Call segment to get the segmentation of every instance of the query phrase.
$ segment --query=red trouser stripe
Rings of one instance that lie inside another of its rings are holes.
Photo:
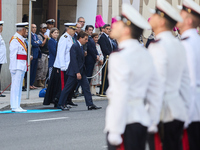
[[[64,88],[64,72],[62,71],[60,71],[61,77],[61,90],[65,89]]]
[[[189,146],[188,134],[186,128],[183,133],[182,143],[183,147],[183,150],[189,150],[190,149]]]
[[[155,146],[155,150],[162,150],[162,145],[159,134],[157,133],[155,133],[154,138]]]

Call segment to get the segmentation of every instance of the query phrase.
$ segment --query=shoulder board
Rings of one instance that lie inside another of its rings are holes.
[[[66,38],[69,36],[65,35],[63,36]]]
[[[158,40],[154,40],[149,43],[157,43],[161,40],[159,38]]]
[[[114,53],[122,51],[124,48],[120,49],[117,49],[112,51],[111,53]]]
[[[184,41],[190,38],[188,37],[184,37],[186,38],[182,38],[181,41]]]
[[[15,36],[12,36],[10,41],[9,44],[10,44],[13,39],[17,39],[19,37]]]

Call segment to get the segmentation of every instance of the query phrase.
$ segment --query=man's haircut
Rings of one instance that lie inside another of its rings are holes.
[[[97,36],[99,36],[99,34],[98,33],[94,33],[90,36],[93,38]]]
[[[89,36],[88,35],[86,32],[82,31],[81,30],[77,37],[77,40],[81,39],[79,38],[84,38],[85,36]]]
[[[142,29],[138,27],[132,23],[131,24],[131,25],[127,27],[130,27],[131,31],[131,37],[134,39],[139,39],[143,32],[143,29]]]
[[[84,19],[84,17],[79,17],[77,20],[78,23],[80,19]]]
[[[103,27],[104,30],[106,27],[110,27],[112,25],[108,24],[105,24]]]
[[[85,27],[85,30],[86,32],[89,28],[93,28],[94,31],[94,26],[90,25],[88,25]]]
[[[174,20],[170,19],[170,20],[165,18],[166,21],[165,26],[167,29],[172,30],[174,30],[172,29],[176,26],[177,22]]]

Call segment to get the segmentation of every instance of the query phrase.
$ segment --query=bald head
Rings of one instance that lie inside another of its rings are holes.
[[[37,27],[35,24],[32,24],[31,27],[31,31],[32,33],[36,33]]]
[[[80,33],[82,27],[81,24],[77,23],[77,28],[76,33]]]

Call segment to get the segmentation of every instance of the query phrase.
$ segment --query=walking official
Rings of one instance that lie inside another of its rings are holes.
[[[184,0],[183,2],[183,6],[180,8],[182,9],[180,13],[183,19],[183,22],[178,23],[177,26],[178,27],[181,34],[182,42],[186,50],[187,60],[189,70],[190,80],[191,97],[189,109],[189,116],[187,121],[185,124],[185,128],[189,127],[188,128],[187,131],[188,135],[189,143],[190,150],[199,150],[200,148],[200,66],[199,68],[200,60],[200,48],[198,44],[199,42],[200,44],[200,37],[196,29],[200,24],[200,7],[198,4],[191,0]]]
[[[73,44],[73,42],[72,38],[74,35],[77,28],[76,27],[77,24],[75,23],[65,23],[66,31],[60,38],[58,44],[56,58],[53,67],[53,69],[50,81],[48,85],[47,91],[45,97],[43,104],[46,105],[48,105],[53,102],[55,105],[55,107],[57,107],[58,99],[59,101],[60,94],[64,87],[67,79],[66,71],[68,68],[70,61],[70,49]],[[69,105],[77,106],[77,104],[75,104],[72,102],[73,90],[72,92],[69,96],[64,98],[69,100],[67,101],[71,104]]]
[[[3,39],[1,33],[2,35],[4,21],[0,21],[0,72],[1,74],[1,69],[3,64],[7,63],[6,52],[6,48],[5,41]],[[0,97],[5,97],[5,95],[1,94]]]
[[[183,21],[181,17],[178,13],[167,1],[163,0],[158,0],[156,6],[156,10],[151,10],[152,15],[149,22],[151,25],[156,37],[156,40],[150,44],[148,49],[151,54],[153,58],[156,69],[162,81],[162,87],[163,91],[162,96],[163,103],[162,103],[160,120],[159,129],[159,134],[162,142],[163,150],[178,150],[182,148],[181,142],[183,131],[184,122],[188,119],[188,109],[190,101],[189,86],[189,77],[187,64],[186,53],[184,48],[180,41],[173,36],[171,31],[177,23]],[[150,136],[149,140],[151,150],[155,149],[154,147],[155,141],[151,140],[151,139],[156,137]],[[151,133],[155,133],[154,131],[150,131]]]
[[[146,137],[148,128],[152,128],[157,131],[157,125],[159,122],[159,118],[161,103],[161,90],[160,81],[154,67],[153,61],[149,53],[138,41],[138,39],[142,34],[144,29],[149,29],[151,28],[147,21],[140,15],[138,11],[134,9],[131,5],[127,4],[123,4],[122,9],[122,15],[116,19],[119,20],[114,23],[110,36],[118,41],[119,45],[119,51],[115,52],[110,55],[108,67],[109,71],[108,75],[109,85],[107,92],[107,96],[109,101],[109,104],[106,111],[106,118],[105,131],[107,134],[108,146],[108,150],[145,150]],[[147,111],[144,104],[148,104],[148,109]]]
[[[58,108],[64,110],[69,110],[63,106],[66,104],[66,96],[67,98],[72,91],[73,93],[74,86],[76,86],[77,81],[77,79],[83,90],[86,103],[88,110],[92,110],[92,109],[96,110],[97,109],[101,109],[101,107],[97,107],[97,106],[93,104],[92,96],[91,95],[89,83],[86,75],[84,61],[85,63],[85,58],[84,54],[83,45],[87,43],[85,42],[88,42],[88,34],[82,31],[78,34],[77,41],[71,48],[70,51],[70,63],[66,73],[68,77],[64,88],[61,94],[58,105]]]
[[[26,28],[28,28],[28,23],[19,23],[17,24],[16,25],[17,31],[10,41],[10,48],[9,46],[10,52],[10,65],[9,67],[11,75],[12,80],[11,89],[10,100],[11,108],[13,112],[22,112],[27,111],[20,107],[21,97],[22,87],[24,75],[27,70],[28,66],[27,65],[27,48],[24,41],[24,37],[26,33]]]

